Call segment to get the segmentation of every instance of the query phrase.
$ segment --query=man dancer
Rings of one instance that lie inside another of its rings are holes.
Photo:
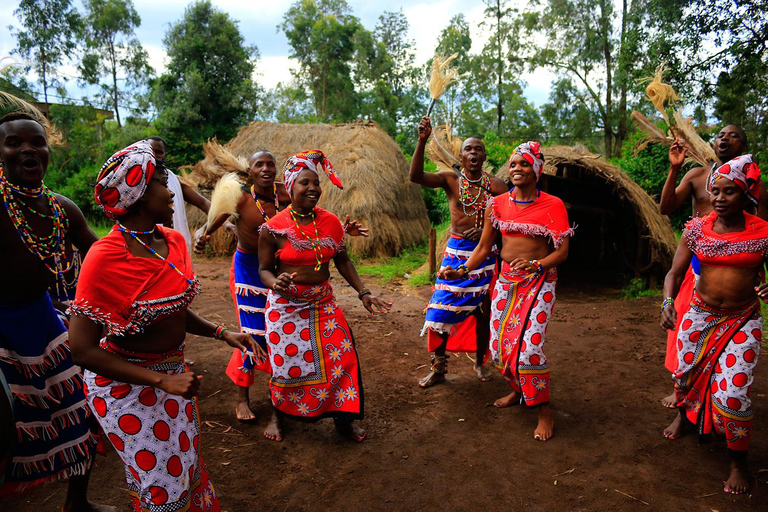
[[[438,278],[435,285],[435,290],[427,309],[423,333],[428,330],[428,349],[433,352],[431,372],[419,381],[419,385],[425,388],[444,381],[447,370],[447,350],[462,352],[475,352],[475,370],[481,382],[489,380],[490,374],[484,365],[490,335],[489,326],[490,303],[488,292],[496,263],[495,249],[472,274],[453,280]],[[506,184],[500,179],[485,173],[482,168],[487,156],[483,142],[477,138],[469,138],[462,143],[460,158],[462,166],[460,172],[444,171],[433,173],[424,173],[424,150],[432,129],[430,119],[424,116],[418,127],[418,141],[411,161],[410,180],[423,186],[444,189],[449,202],[451,218],[451,236],[440,267],[455,267],[465,261],[477,245],[482,233],[485,208],[488,198],[508,192]]]
[[[237,312],[242,332],[250,333],[266,351],[264,314],[268,289],[263,284],[259,275],[258,247],[259,233],[261,226],[291,202],[284,184],[275,182],[276,174],[276,162],[272,153],[266,150],[259,150],[250,157],[248,172],[253,183],[252,187],[243,187],[241,196],[236,207],[237,215],[235,226],[238,243],[230,273],[230,289]],[[238,403],[236,407],[236,417],[243,422],[256,419],[249,402],[249,388],[254,384],[254,370],[260,370],[271,375],[269,359],[259,363],[249,354],[244,356],[242,352],[235,350],[225,372],[238,387]],[[211,236],[228,218],[230,214],[226,213],[220,216],[200,234],[195,243],[195,251],[201,253]],[[280,419],[274,409],[273,414],[264,434],[267,439],[278,441],[282,440]],[[368,236],[368,230],[360,227],[356,220],[350,223],[347,216],[344,230],[352,235]]]
[[[713,170],[745,152],[748,147],[747,135],[739,126],[727,125],[717,135],[714,144],[714,148],[717,160],[713,166],[693,168],[686,173],[676,187],[679,174],[685,160],[687,149],[684,144],[677,140],[671,146],[669,152],[670,169],[661,194],[660,205],[660,212],[665,215],[669,215],[680,208],[690,196],[692,207],[692,217],[697,218],[705,217],[712,212],[708,182]],[[668,331],[665,362],[665,367],[674,374],[678,367],[677,344],[679,324],[689,308],[700,266],[697,257],[693,255],[690,268],[686,274],[674,304],[677,314],[678,324],[675,329]],[[759,200],[756,215],[764,220],[768,220],[768,210],[766,206],[766,189],[762,181],[759,185]],[[674,409],[678,406],[674,391],[661,400],[663,406]]]
[[[91,415],[85,401],[82,376],[71,358],[67,333],[52,304],[48,291],[56,279],[63,280],[69,265],[64,244],[68,240],[84,255],[96,238],[77,206],[65,197],[51,192],[43,183],[50,155],[46,120],[36,109],[12,97],[4,96],[1,102],[7,111],[0,118],[0,189],[4,206],[0,215],[0,239],[4,242],[0,255],[0,328],[0,368],[11,391],[16,423],[16,441],[4,484],[0,488],[0,497],[10,497],[52,481],[70,479],[63,511],[115,510],[90,504],[86,497],[88,478],[96,446],[96,438],[89,425]]]

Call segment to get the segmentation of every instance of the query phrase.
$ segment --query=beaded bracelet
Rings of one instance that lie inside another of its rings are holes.
[[[224,340],[223,336],[224,332],[228,330],[227,327],[221,326],[217,326],[214,333],[214,337],[215,339]]]
[[[536,275],[540,275],[544,271],[543,266],[540,262],[540,261],[536,259],[528,261],[530,262],[528,263],[537,266]]]
[[[365,288],[362,288],[358,294],[358,295],[359,300],[363,300],[361,299],[366,295],[371,295],[372,293],[368,288],[364,287]]]
[[[466,264],[460,264],[460,265],[456,267],[456,271],[460,271],[463,270],[465,276],[470,273],[470,272]]]
[[[670,297],[668,297],[664,299],[662,303],[661,309],[663,312],[665,308],[670,305],[674,305],[674,298]]]

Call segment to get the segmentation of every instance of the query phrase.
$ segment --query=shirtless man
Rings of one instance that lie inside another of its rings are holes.
[[[250,333],[266,351],[264,310],[268,291],[259,277],[258,249],[260,228],[268,219],[290,204],[291,200],[283,183],[275,182],[277,172],[275,159],[272,153],[266,150],[259,150],[249,158],[249,174],[253,183],[252,187],[244,187],[236,208],[238,215],[235,224],[237,239],[237,248],[230,271],[230,288],[237,311],[242,332]],[[254,381],[254,369],[271,374],[269,359],[259,362],[235,350],[225,372],[238,387],[238,403],[236,407],[236,417],[242,421],[253,421],[256,417],[250,408],[249,389]],[[221,215],[195,238],[195,252],[201,253],[212,235],[230,216],[226,213]],[[281,421],[274,408],[273,415],[263,435],[269,440],[282,441]],[[362,227],[355,221],[350,222],[347,215],[344,230],[351,235],[368,236],[368,230]]]
[[[438,278],[433,296],[427,309],[426,320],[422,334],[428,330],[428,348],[434,351],[430,373],[419,381],[419,385],[425,388],[444,381],[447,370],[446,350],[475,352],[475,370],[481,382],[489,380],[490,374],[484,366],[490,335],[489,325],[490,301],[488,290],[496,262],[495,248],[485,261],[471,274],[462,279],[450,280]],[[506,193],[509,189],[502,180],[483,171],[482,167],[486,159],[485,146],[480,139],[472,137],[462,143],[460,158],[462,167],[460,171],[442,171],[435,173],[424,173],[424,151],[432,129],[429,117],[423,117],[418,128],[418,141],[411,161],[410,180],[423,186],[444,189],[449,202],[451,219],[451,236],[440,268],[453,267],[465,262],[480,240],[486,203],[490,197]],[[473,318],[475,322],[474,332],[465,332],[467,324]]]
[[[711,213],[712,207],[707,183],[711,172],[711,167],[696,167],[686,172],[677,186],[677,181],[686,157],[687,149],[681,141],[675,140],[669,151],[670,170],[661,194],[660,213],[668,215],[679,209],[690,196],[692,207],[692,217],[703,217]],[[716,168],[747,151],[748,145],[746,134],[739,126],[727,125],[717,135],[714,144],[714,148],[717,159]],[[691,265],[691,271],[682,285],[675,307],[680,322],[688,308],[696,277],[699,273],[699,264],[694,255]],[[668,331],[667,350],[664,366],[673,373],[677,368],[677,355],[676,351],[677,329]],[[756,215],[768,221],[768,210],[766,206],[766,189],[762,181],[759,185],[759,204]],[[675,392],[661,399],[662,404],[668,408],[676,408]]]

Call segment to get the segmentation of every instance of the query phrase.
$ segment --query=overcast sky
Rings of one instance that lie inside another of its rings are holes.
[[[479,53],[487,37],[478,25],[483,18],[484,4],[479,0],[446,0],[426,1],[380,0],[375,2],[356,0],[348,0],[354,15],[360,18],[365,27],[372,30],[383,12],[403,10],[410,25],[410,36],[415,42],[417,64],[423,64],[432,56],[440,33],[454,15],[463,12],[471,28],[473,43],[472,53]],[[273,88],[277,83],[290,81],[290,71],[295,62],[288,57],[290,50],[285,34],[277,29],[292,2],[284,0],[214,0],[211,2],[236,21],[247,42],[258,46],[261,56],[257,69],[257,81],[267,88]],[[135,7],[143,22],[135,33],[149,55],[151,64],[159,75],[164,70],[166,55],[161,41],[171,24],[180,20],[189,1],[183,0],[134,0]],[[6,29],[10,24],[15,27],[20,24],[13,13],[18,7],[18,0],[2,1],[0,9],[0,58],[8,56],[15,47],[16,41]],[[523,77],[527,83],[524,93],[528,99],[538,106],[547,101],[552,76],[548,71],[541,70]],[[71,96],[78,98],[83,95],[72,79],[67,88]],[[74,69],[63,68],[62,72],[74,75]],[[82,3],[76,0],[75,4],[82,13]]]

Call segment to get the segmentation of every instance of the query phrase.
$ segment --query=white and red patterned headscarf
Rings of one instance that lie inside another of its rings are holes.
[[[309,150],[297,154],[289,158],[286,162],[283,168],[283,180],[289,195],[291,195],[295,181],[301,171],[307,169],[312,171],[319,175],[318,166],[326,174],[333,184],[342,189],[343,186],[331,163],[321,150]]]
[[[510,163],[513,155],[519,155],[526,159],[532,166],[538,182],[541,175],[544,163],[544,159],[539,142],[529,141],[519,145],[510,157]]]
[[[109,218],[114,219],[126,214],[129,207],[142,197],[154,172],[156,164],[155,155],[148,140],[143,140],[134,143],[112,155],[102,167],[97,178],[94,194],[95,200]]]
[[[737,184],[746,194],[749,200],[756,206],[758,205],[758,185],[760,181],[760,171],[759,167],[753,160],[751,154],[747,154],[736,157],[719,167],[713,170],[710,179],[710,189],[720,178],[726,178]]]

